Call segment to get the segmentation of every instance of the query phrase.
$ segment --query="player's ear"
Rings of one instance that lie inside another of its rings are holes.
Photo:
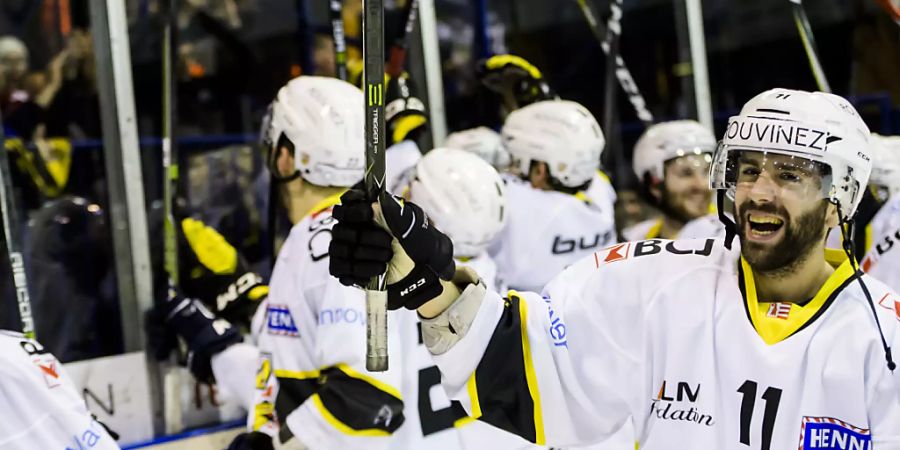
[[[529,174],[529,179],[533,186],[540,187],[549,186],[549,170],[547,164],[543,162],[536,162],[538,161],[532,163]]]
[[[837,211],[837,206],[833,203],[826,201],[826,214],[825,223],[827,228],[830,229],[839,226],[839,217]]]
[[[654,183],[650,183],[648,186],[648,191],[652,197],[657,203],[661,203],[662,199],[662,192],[663,182],[658,182]]]

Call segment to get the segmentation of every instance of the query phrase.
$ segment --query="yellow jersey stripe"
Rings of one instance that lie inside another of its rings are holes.
[[[339,420],[325,407],[318,393],[311,395],[312,403],[322,416],[332,427],[345,434],[353,436],[390,436],[390,432],[380,429],[369,429],[357,430],[350,427]]]
[[[475,421],[481,417],[482,413],[478,396],[475,374],[474,370],[467,383],[467,390],[470,400],[473,415],[460,418],[454,421],[453,427],[457,428],[464,426]]]
[[[361,380],[398,399],[398,400],[402,400],[402,396],[398,389],[382,381],[357,371],[348,365],[342,363],[334,366],[349,377]]]
[[[467,390],[469,395],[472,408],[472,415],[473,419],[481,418],[482,413],[479,400],[475,375],[475,372],[473,372],[467,383]]]
[[[519,304],[520,320],[523,348],[523,355],[527,384],[533,403],[534,413],[535,443],[538,445],[544,445],[546,440],[544,431],[540,395],[529,342],[527,330],[527,305],[523,298],[519,297]]]
[[[661,228],[663,224],[663,220],[659,218],[651,227],[646,234],[645,239],[653,239],[659,237]]]
[[[319,377],[321,371],[317,369],[309,371],[296,371],[281,369],[277,369],[274,371],[277,378],[302,379],[300,380],[315,378]]]
[[[759,301],[752,270],[746,260],[742,257],[740,262],[744,278],[744,287],[747,310],[753,325],[760,337],[770,346],[786,339],[813,320],[839,287],[854,275],[854,269],[844,254],[843,261],[831,275],[812,299],[805,305],[791,303],[787,306],[788,314],[779,317],[768,314],[774,303]],[[827,259],[832,265],[839,256],[838,252],[830,251],[825,254]]]
[[[346,190],[340,192],[327,197],[314,205],[306,214],[305,216],[309,216],[322,211],[328,208],[340,203],[340,198]]]

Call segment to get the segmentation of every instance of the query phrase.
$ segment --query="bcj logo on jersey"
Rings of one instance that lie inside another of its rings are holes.
[[[617,244],[594,253],[595,266],[598,268],[603,265],[635,257],[641,257],[659,254],[663,252],[676,255],[691,255],[710,256],[714,245],[715,239],[710,238],[702,241],[689,242],[667,241],[655,239]]]
[[[286,305],[269,305],[267,312],[267,327],[270,334],[292,336],[299,336],[299,332],[296,326],[295,322]]]
[[[837,419],[825,417],[813,417],[803,416],[799,450],[872,450],[872,445],[870,431],[866,429],[862,429]]]

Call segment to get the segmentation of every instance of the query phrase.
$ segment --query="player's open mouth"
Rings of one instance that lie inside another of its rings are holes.
[[[765,214],[750,213],[747,217],[747,221],[749,229],[749,235],[753,237],[760,238],[764,240],[778,232],[784,225],[784,221],[776,216]]]

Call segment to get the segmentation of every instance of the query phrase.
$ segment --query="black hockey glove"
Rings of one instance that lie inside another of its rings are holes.
[[[218,319],[199,302],[182,296],[174,289],[169,289],[169,299],[158,304],[146,314],[146,322],[149,336],[148,341],[155,356],[159,359],[165,359],[172,348],[170,337],[172,333],[184,339],[188,347],[187,367],[199,382],[214,383],[210,360],[213,356],[231,345],[241,342],[242,338],[238,330],[225,319]]]
[[[388,308],[392,310],[402,307],[413,309],[440,295],[443,290],[439,279],[450,280],[455,272],[452,244],[449,238],[435,228],[421,209],[416,205],[397,197],[389,196],[390,200],[382,204],[383,219],[390,233],[377,224],[371,201],[367,200],[364,191],[353,189],[344,194],[339,205],[334,208],[333,215],[338,222],[332,230],[332,241],[329,248],[330,258],[330,273],[345,285],[366,286],[371,278],[387,271],[388,293]]]
[[[274,448],[271,437],[264,433],[254,431],[249,433],[242,433],[235,437],[226,450],[274,450]]]
[[[182,275],[181,286],[186,296],[200,300],[216,314],[232,323],[248,327],[255,310],[268,293],[268,286],[264,284],[261,276],[250,270],[235,248],[217,231],[198,220],[191,218],[186,218],[181,221],[180,233],[181,243],[181,258],[186,270]]]

